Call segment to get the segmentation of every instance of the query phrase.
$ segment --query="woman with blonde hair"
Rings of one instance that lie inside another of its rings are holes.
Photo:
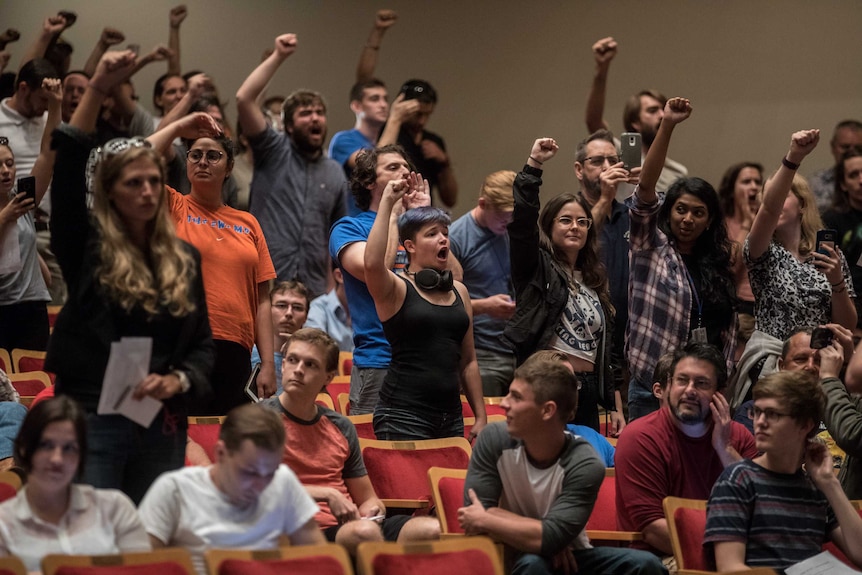
[[[819,130],[805,130],[793,133],[789,150],[777,172],[766,182],[762,205],[754,220],[743,251],[755,300],[756,329],[780,340],[785,340],[797,326],[835,323],[852,330],[856,323],[857,316],[853,300],[855,293],[846,260],[840,250],[824,244],[817,252],[816,232],[823,227],[814,198],[804,179],[796,174],[800,163],[816,146],[819,140]]]
[[[213,353],[198,252],[176,236],[167,205],[164,167],[158,154],[142,139],[115,139],[90,153],[93,132],[102,99],[118,77],[126,77],[136,65],[132,51],[110,52],[103,57],[70,123],[55,131],[52,144],[57,151],[53,188],[52,245],[69,289],[69,299],[59,314],[48,350],[45,368],[56,373],[56,394],[67,395],[78,401],[85,410],[89,437],[83,481],[94,486],[120,488],[138,503],[153,480],[161,473],[184,465],[188,392],[206,395]],[[109,364],[127,364],[130,358],[116,356],[113,345],[125,338],[138,338],[149,350],[145,377],[124,392],[139,401],[146,397],[165,403],[147,428],[116,412],[122,396],[106,405],[101,400],[103,385],[115,383],[106,372]],[[91,174],[93,209],[89,214],[86,174]]]

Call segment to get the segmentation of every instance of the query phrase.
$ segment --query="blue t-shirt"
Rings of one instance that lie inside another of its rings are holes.
[[[500,294],[514,295],[511,279],[508,234],[497,235],[490,230],[478,225],[470,212],[453,222],[449,229],[450,249],[462,266],[464,275],[463,280],[472,299],[480,299]],[[476,348],[507,354],[512,353],[500,340],[506,324],[506,320],[494,318],[486,314],[474,315],[474,340]]]
[[[276,398],[282,391],[282,369],[283,355],[279,350],[274,351],[275,372],[277,389],[275,394]],[[257,347],[254,345],[251,352],[250,360],[252,368],[257,364],[261,363],[260,355]]]
[[[583,425],[567,424],[567,430],[575,435],[583,438],[594,448],[600,458],[604,463],[606,467],[615,467],[615,449],[605,437],[591,427]]]
[[[375,148],[375,143],[366,138],[357,128],[352,130],[342,131],[335,134],[330,142],[329,150],[328,154],[330,158],[336,161],[344,170],[348,183],[352,175],[352,170],[347,163],[351,155],[358,150]],[[347,199],[348,215],[354,217],[359,215],[361,211],[356,204],[353,195],[349,194]]]
[[[370,368],[387,369],[391,359],[391,350],[378,317],[372,296],[368,291],[366,284],[350,274],[341,264],[340,256],[343,249],[353,243],[367,241],[377,212],[365,211],[354,217],[344,217],[335,223],[330,231],[329,252],[333,260],[338,262],[342,272],[354,333],[354,366],[361,368]]]

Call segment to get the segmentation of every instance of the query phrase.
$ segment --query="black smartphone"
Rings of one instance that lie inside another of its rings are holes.
[[[620,146],[621,148],[621,158],[624,164],[625,169],[630,171],[634,168],[641,166],[642,149],[641,138],[641,134],[633,132],[625,132],[621,134]]]
[[[824,255],[828,255],[827,251],[820,248],[825,244],[830,246],[834,251],[836,247],[837,237],[837,231],[833,229],[822,229],[817,231],[816,236],[816,244],[815,251]]]
[[[36,181],[34,176],[26,176],[18,179],[17,186],[17,193],[25,193],[27,198],[32,199],[35,203],[35,195]]]
[[[832,344],[834,335],[831,329],[824,327],[817,327],[812,331],[810,344],[810,348],[815,349],[822,349]]]

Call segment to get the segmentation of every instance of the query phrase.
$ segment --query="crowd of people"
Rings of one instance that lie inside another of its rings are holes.
[[[625,102],[624,131],[617,140],[604,117],[606,84],[619,43],[606,37],[592,45],[596,71],[587,100],[586,132],[573,155],[578,192],[541,192],[545,165],[561,153],[553,137],[537,137],[521,167],[493,172],[482,183],[474,208],[453,222],[449,212],[461,192],[444,139],[426,128],[438,98],[426,80],[408,79],[393,99],[375,71],[386,31],[398,22],[394,10],[379,10],[360,57],[349,103],[357,124],[332,136],[327,153],[327,108],[322,94],[309,90],[268,97],[266,87],[298,46],[295,34],[281,34],[236,92],[238,124],[227,122],[217,87],[203,70],[182,71],[178,36],[189,11],[181,5],[170,12],[170,44],[143,56],[134,49],[109,49],[126,39],[121,31],[106,27],[83,69],[70,69],[72,51],[61,35],[77,18],[67,11],[47,17],[0,102],[0,348],[47,350],[45,369],[55,375],[54,398],[36,404],[19,425],[13,456],[28,482],[15,498],[0,505],[0,552],[21,556],[31,571],[47,553],[109,553],[178,545],[191,549],[203,574],[202,551],[212,547],[273,547],[284,536],[296,545],[333,541],[354,552],[361,541],[435,539],[441,531],[435,518],[391,514],[373,491],[350,420],[314,402],[337,372],[339,352],[351,352],[350,414],[371,414],[377,438],[404,441],[464,436],[462,394],[476,418],[467,436],[474,444],[459,521],[468,534],[489,534],[513,550],[511,573],[664,573],[672,547],[662,502],[666,495],[709,500],[704,549],[718,571],[757,566],[783,568],[817,553],[827,540],[862,566],[862,520],[848,500],[862,497],[862,357],[853,352],[862,321],[854,285],[862,280],[862,121],[838,122],[830,143],[836,164],[805,179],[797,172],[820,141],[820,129],[796,130],[774,172],[747,158],[728,168],[717,189],[668,157],[674,132],[684,128],[697,103],[644,89]],[[630,549],[592,546],[584,530],[607,466],[616,465],[618,527],[644,534]],[[211,464],[186,468],[188,415],[226,415]],[[141,67],[161,60],[169,66],[153,87],[152,113],[139,104],[132,78]],[[847,454],[837,478],[825,446],[812,439],[823,427]],[[483,397],[500,397],[507,421],[489,424]],[[49,336],[47,304],[63,306]],[[13,29],[0,34],[0,51],[18,38]],[[607,454],[599,430],[619,440]]]

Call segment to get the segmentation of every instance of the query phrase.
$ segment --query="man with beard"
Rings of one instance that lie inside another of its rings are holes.
[[[662,555],[670,555],[672,551],[667,523],[662,506],[663,499],[668,496],[707,500],[714,483],[726,466],[742,457],[751,458],[757,455],[753,437],[742,425],[732,421],[728,403],[720,392],[727,383],[726,365],[722,353],[712,345],[701,343],[690,343],[675,353],[671,376],[664,384],[663,395],[668,401],[661,409],[630,423],[618,442],[616,456],[616,500],[618,529],[644,532],[644,541],[640,545]]]
[[[600,256],[607,270],[611,300],[616,311],[611,344],[611,359],[617,381],[625,381],[629,378],[624,373],[624,340],[627,321],[629,266],[629,209],[615,198],[622,183],[636,184],[640,173],[640,166],[630,172],[623,167],[614,138],[608,130],[600,129],[579,143],[576,152],[574,167],[575,174],[580,183],[580,194],[591,208],[591,214],[600,235]],[[618,397],[616,411],[612,412],[613,436],[618,435],[626,424],[623,415],[622,398]]]
[[[657,134],[667,99],[656,90],[642,90],[627,99],[623,114],[625,132],[636,132],[641,134],[643,156],[645,157]],[[617,52],[618,44],[612,37],[606,37],[596,42],[592,48],[596,64],[596,68],[587,103],[586,116],[587,129],[591,132],[609,128],[604,116],[604,109],[607,78],[610,64]],[[656,186],[658,192],[666,191],[676,179],[687,175],[687,167],[667,157],[663,169]]]
[[[247,137],[254,156],[254,172],[250,196],[250,211],[260,221],[279,280],[299,280],[308,287],[312,298],[325,292],[330,265],[327,249],[329,230],[333,223],[345,215],[347,186],[342,167],[324,155],[323,144],[326,134],[326,108],[321,94],[300,89],[286,98],[282,111],[285,128],[285,134],[278,133],[268,125],[256,100],[284,60],[295,51],[297,43],[295,34],[285,34],[275,38],[274,50],[246,79],[237,92],[237,105],[240,126]]]

